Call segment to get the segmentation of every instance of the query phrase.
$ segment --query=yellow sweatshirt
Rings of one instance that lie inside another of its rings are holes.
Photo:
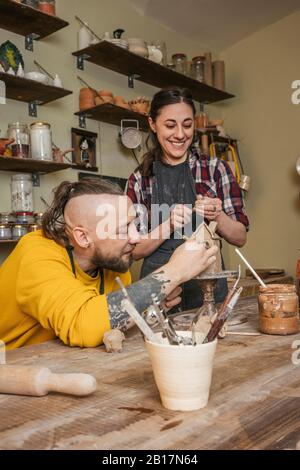
[[[24,236],[11,254],[0,268],[0,339],[6,344],[7,350],[27,345],[39,343],[59,337],[64,343],[71,346],[94,347],[100,345],[105,332],[110,329],[110,323],[106,295],[99,294],[100,276],[93,278],[83,272],[75,261],[76,279],[73,274],[70,261],[66,249],[55,242],[44,237],[41,231],[37,231]],[[105,294],[109,293],[119,288],[115,280],[118,275],[126,286],[131,283],[130,273],[121,274],[104,269],[104,284]]]

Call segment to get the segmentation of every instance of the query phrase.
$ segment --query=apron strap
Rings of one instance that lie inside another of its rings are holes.
[[[77,278],[76,273],[75,265],[74,260],[73,251],[73,247],[69,245],[66,249],[70,262],[72,269],[73,274],[75,278]],[[100,295],[103,295],[105,290],[105,284],[104,277],[104,273],[102,268],[101,267],[99,271],[100,273],[100,284],[99,291]]]

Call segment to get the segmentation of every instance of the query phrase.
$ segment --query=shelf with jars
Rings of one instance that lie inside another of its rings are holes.
[[[79,68],[83,69],[85,60],[94,64],[101,66],[129,77],[129,86],[133,87],[133,80],[136,79],[156,87],[161,88],[173,86],[188,88],[196,101],[208,104],[228,99],[234,97],[234,95],[201,82],[195,79],[164,66],[116,45],[106,40],[103,40],[98,43],[89,46],[72,54],[77,57]],[[194,74],[200,74],[198,68],[202,65],[198,63]]]
[[[73,167],[72,162],[64,163],[64,156],[70,150],[63,152],[53,144],[50,123],[38,122],[33,123],[29,126],[25,123],[15,122],[8,125],[7,136],[0,139],[0,170],[21,172],[26,173],[39,173],[44,174],[58,171]]]
[[[33,40],[40,40],[62,29],[69,25],[69,23],[55,15],[55,0],[0,0],[0,28],[20,35],[25,36],[25,47],[29,50],[33,50]]]

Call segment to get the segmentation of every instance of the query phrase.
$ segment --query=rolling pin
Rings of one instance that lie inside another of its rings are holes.
[[[10,365],[0,365],[0,393],[21,395],[38,396],[44,396],[51,392],[57,392],[79,396],[85,396],[91,394],[96,390],[97,386],[96,380],[93,376],[86,374],[55,374],[45,367],[20,366]]]

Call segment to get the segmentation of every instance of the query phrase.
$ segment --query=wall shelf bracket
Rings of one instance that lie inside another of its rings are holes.
[[[25,49],[29,51],[33,52],[33,42],[34,40],[39,38],[39,35],[34,33],[30,34],[25,36]]]
[[[128,76],[128,87],[130,88],[134,88],[134,81],[135,79],[139,79],[140,77],[140,75],[136,74],[132,74]]]
[[[33,173],[32,174],[32,182],[34,187],[40,187],[40,177],[39,173],[35,173],[37,172]]]
[[[79,127],[83,129],[86,129],[86,115],[84,114],[82,115],[80,115],[79,118]]]

